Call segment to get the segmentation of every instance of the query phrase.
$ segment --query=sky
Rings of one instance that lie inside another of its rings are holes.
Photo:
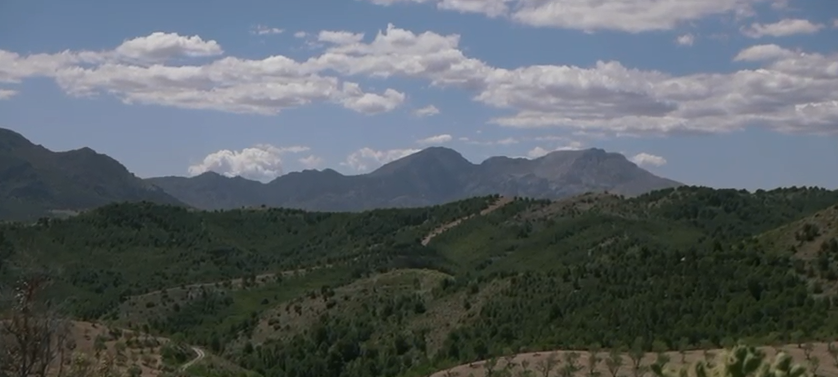
[[[838,0],[434,0],[180,1],[0,0],[0,127],[16,130],[35,143],[57,151],[88,147],[115,158],[140,177],[172,175],[189,176],[210,171],[264,181],[295,170],[332,168],[346,174],[360,174],[431,145],[453,148],[476,164],[491,156],[535,158],[556,150],[599,148],[619,153],[658,175],[688,184],[751,189],[796,186],[838,187]]]

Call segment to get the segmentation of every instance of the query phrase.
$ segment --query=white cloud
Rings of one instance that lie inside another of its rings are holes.
[[[441,144],[449,142],[454,138],[449,134],[441,134],[418,140],[417,139],[417,143],[422,144]]]
[[[439,109],[433,105],[429,105],[425,107],[424,107],[414,110],[413,114],[418,117],[426,117],[436,115],[440,113]]]
[[[538,158],[543,156],[549,153],[550,151],[543,148],[539,146],[537,146],[531,150],[527,153],[528,157],[533,158]]]
[[[497,141],[495,143],[499,145],[508,145],[517,144],[519,141],[517,139],[510,137],[509,138],[505,138]]]
[[[695,40],[695,36],[692,34],[686,34],[680,36],[676,38],[676,42],[678,45],[687,46],[691,46],[693,45]]]
[[[257,25],[251,32],[252,34],[261,35],[269,35],[280,34],[284,32],[284,29],[272,27],[268,27],[263,25]]]
[[[399,92],[392,89],[385,90],[384,94],[380,95],[372,93],[364,93],[358,84],[346,82],[344,84],[344,97],[339,101],[347,108],[360,113],[369,114],[376,114],[391,111],[403,103],[406,97],[404,93]]]
[[[531,158],[538,158],[555,151],[574,150],[580,150],[583,146],[581,142],[575,141],[570,141],[569,143],[560,145],[553,148],[545,148],[538,146],[528,151],[527,156]]]
[[[834,18],[832,24],[834,28],[838,28],[838,18],[835,19]]]
[[[435,4],[438,9],[472,13],[481,13],[490,17],[507,17],[513,21],[532,26],[574,29],[587,31],[604,30],[614,30],[634,33],[657,30],[670,30],[681,24],[711,16],[718,16],[730,14],[745,16],[753,14],[753,5],[772,0],[624,0],[614,1],[592,0],[366,0],[372,3],[382,5],[390,5],[396,3],[424,3]]]
[[[561,136],[550,135],[546,135],[544,136],[537,136],[532,138],[532,140],[541,141],[568,141],[568,138]]]
[[[64,91],[75,96],[104,94],[117,96],[126,103],[140,103],[244,113],[275,114],[283,110],[318,102],[336,103],[352,110],[369,114],[393,110],[403,103],[407,95],[391,88],[378,93],[366,93],[357,84],[343,80],[349,77],[361,79],[396,77],[428,81],[432,86],[458,88],[471,94],[474,101],[504,112],[489,122],[512,128],[559,127],[576,132],[624,135],[731,132],[753,126],[781,132],[838,133],[838,52],[825,54],[794,51],[778,47],[755,46],[742,50],[733,60],[749,61],[757,67],[732,72],[679,75],[627,67],[617,61],[599,61],[589,66],[543,65],[500,68],[466,55],[460,47],[460,35],[429,32],[416,33],[389,25],[369,40],[329,45],[321,54],[299,61],[281,55],[253,60],[227,56],[201,65],[134,64],[124,62],[110,53],[82,51],[23,56],[0,50],[0,82],[14,83],[31,76],[52,77]],[[155,57],[199,55],[200,48],[182,48],[177,53],[164,49],[149,49]],[[184,40],[170,45],[200,44],[195,37],[178,37]]]
[[[511,145],[516,144],[520,142],[518,139],[511,137],[506,138],[497,140],[487,140],[489,141],[483,140],[484,141],[478,140],[474,140],[467,137],[461,137],[457,139],[468,144],[486,146],[507,145]]]
[[[309,156],[298,159],[298,160],[305,168],[310,169],[316,169],[323,165],[324,159],[318,156],[313,155],[309,155]]]
[[[362,41],[364,37],[364,33],[354,33],[343,31],[321,31],[318,36],[318,41],[323,42],[341,45],[347,44],[358,43]]]
[[[754,23],[747,27],[742,27],[741,32],[745,35],[751,38],[759,38],[767,36],[778,37],[788,36],[798,34],[812,34],[816,33],[826,26],[822,24],[816,24],[804,19],[784,19],[772,24],[764,24]]]
[[[779,59],[784,59],[793,57],[796,53],[785,49],[775,44],[770,44],[768,45],[760,45],[752,46],[741,51],[734,57],[733,61],[771,61]]]
[[[230,177],[240,176],[244,178],[262,181],[267,181],[283,174],[282,155],[286,153],[300,153],[310,150],[304,146],[277,147],[267,144],[260,144],[253,147],[243,149],[239,151],[222,150],[209,154],[199,163],[188,167],[188,172],[191,177],[211,171]]]
[[[204,41],[200,36],[181,36],[175,33],[155,32],[145,37],[139,37],[125,41],[113,51],[123,57],[140,61],[163,62],[178,57],[209,57],[223,54],[223,50],[217,42],[213,40]]]
[[[302,31],[298,31],[293,34],[293,36],[296,38],[304,38],[308,35],[306,32]]]
[[[392,5],[398,3],[435,3],[438,9],[445,10],[451,10],[466,13],[477,13],[486,15],[490,17],[498,17],[506,14],[509,10],[507,3],[513,2],[513,0],[367,0],[374,4],[381,5]]]
[[[384,164],[407,156],[420,151],[420,149],[396,149],[379,151],[366,147],[358,150],[350,154],[340,165],[349,167],[358,172],[364,172],[379,167]]]
[[[663,157],[650,154],[644,152],[635,155],[630,158],[630,160],[639,166],[653,166],[657,167],[665,165],[668,161]]]
[[[0,89],[0,100],[10,99],[11,97],[15,96],[18,92],[14,90],[2,89]]]
[[[259,60],[224,57],[202,65],[170,65],[160,64],[177,57],[207,57],[222,54],[223,50],[216,41],[205,41],[198,36],[186,37],[175,34],[155,33],[149,36],[128,40],[112,51],[96,52],[85,51],[23,56],[0,49],[0,82],[18,82],[25,77],[42,76],[52,77],[69,95],[80,96],[107,94],[116,96],[128,104],[153,104],[193,109],[211,109],[237,113],[276,114],[285,109],[297,107],[316,102],[329,102],[339,104],[350,110],[370,114],[392,110],[404,101],[404,94],[389,88],[380,94],[366,93],[356,84],[318,73],[319,69],[283,56],[272,56]]]

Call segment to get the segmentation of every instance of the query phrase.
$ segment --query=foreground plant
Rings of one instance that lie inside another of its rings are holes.
[[[791,356],[781,351],[775,358],[773,364],[767,359],[765,353],[752,346],[739,345],[725,352],[718,360],[715,366],[709,366],[706,360],[699,361],[692,367],[692,371],[685,367],[675,374],[664,370],[662,365],[652,365],[651,369],[656,377],[684,377],[691,375],[698,377],[809,377],[814,376],[804,366],[793,364]]]

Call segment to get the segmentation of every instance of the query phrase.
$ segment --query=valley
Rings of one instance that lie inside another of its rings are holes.
[[[108,328],[118,328],[173,340],[192,355],[167,372],[157,362],[137,363],[143,374],[187,372],[193,375],[332,376],[443,376],[488,373],[480,360],[514,358],[517,367],[497,370],[517,374],[524,359],[532,374],[548,352],[576,349],[575,363],[583,366],[591,349],[623,353],[627,369],[632,352],[646,353],[645,366],[650,367],[658,352],[669,351],[671,368],[739,343],[786,348],[800,363],[809,364],[816,353],[821,373],[833,371],[824,340],[835,339],[834,274],[838,272],[838,249],[833,246],[838,234],[838,192],[814,188],[787,188],[755,193],[682,186],[628,198],[610,194],[592,193],[555,201],[494,196],[478,197],[437,206],[338,213],[266,208],[205,212],[149,203],[115,203],[66,219],[55,219],[28,226],[9,224],[0,227],[0,253],[7,278],[27,264],[57,271],[48,295],[65,300],[69,316]],[[565,365],[560,355],[555,366]]]

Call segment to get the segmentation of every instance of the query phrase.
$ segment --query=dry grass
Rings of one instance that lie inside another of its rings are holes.
[[[803,219],[788,224],[759,236],[759,240],[766,245],[772,245],[774,251],[783,252],[788,252],[794,248],[796,256],[806,260],[814,259],[817,255],[821,243],[832,238],[838,238],[838,204],[816,213]],[[817,227],[819,231],[818,235],[810,241],[801,241],[797,239],[796,234],[807,224],[811,224]]]
[[[161,346],[167,343],[168,339],[155,337],[126,330],[114,332],[104,325],[87,322],[79,322],[73,321],[70,326],[70,346],[65,358],[65,367],[73,359],[69,356],[73,353],[78,353],[92,357],[97,354],[97,337],[104,346],[98,350],[101,354],[113,355],[116,367],[123,372],[127,371],[130,366],[135,365],[140,368],[144,377],[159,376],[163,370],[163,363],[160,354]],[[52,371],[57,372],[57,368],[60,361],[56,359],[56,364]]]
[[[433,355],[441,348],[448,335],[462,323],[476,316],[491,298],[509,287],[509,280],[495,280],[481,288],[477,294],[470,296],[464,291],[430,302],[425,313],[412,319],[406,327],[410,329],[424,329],[429,330],[425,337],[428,352]],[[468,302],[469,307],[467,309],[465,303]]]
[[[524,362],[529,364],[527,369],[534,372],[534,376],[544,377],[538,366],[546,360],[551,353],[555,354],[558,364],[553,370],[550,376],[557,376],[559,368],[564,364],[563,356],[572,351],[555,351],[551,352],[542,352],[518,354],[511,358],[513,375],[523,370],[521,366]],[[434,373],[430,377],[486,377],[485,360],[455,367]],[[817,371],[819,376],[838,376],[838,367],[827,351],[827,343],[816,343],[811,356],[820,359],[820,366]],[[683,362],[680,352],[667,352],[666,354],[671,360],[667,365],[669,369],[674,370],[690,365],[705,358],[704,351],[698,350],[685,352]],[[803,350],[794,345],[789,345],[778,348],[790,354],[797,363],[808,366]],[[590,376],[587,367],[590,356],[590,352],[578,351],[579,357],[576,364],[582,368],[574,375],[579,377]],[[605,351],[598,354],[601,361],[597,363],[596,371],[600,372],[600,376],[605,377],[611,376],[603,360],[609,356]],[[619,371],[619,376],[633,376],[631,369],[631,361],[628,355],[623,355],[624,361]],[[651,365],[656,360],[656,355],[648,352],[641,361],[643,366]],[[772,359],[776,354],[776,349],[769,347],[760,347]],[[496,371],[504,368],[507,363],[506,359],[500,358],[497,364]],[[714,355],[719,355],[723,350],[717,349],[709,352]]]
[[[825,242],[834,238],[838,239],[838,204],[810,216],[775,229],[758,236],[757,240],[770,251],[783,254],[792,253],[794,257],[804,261],[807,272],[801,276],[809,282],[816,297],[838,294],[838,281],[832,281],[817,274],[815,264],[821,245]],[[800,236],[807,225],[816,227],[818,231],[817,235],[808,241]]]

